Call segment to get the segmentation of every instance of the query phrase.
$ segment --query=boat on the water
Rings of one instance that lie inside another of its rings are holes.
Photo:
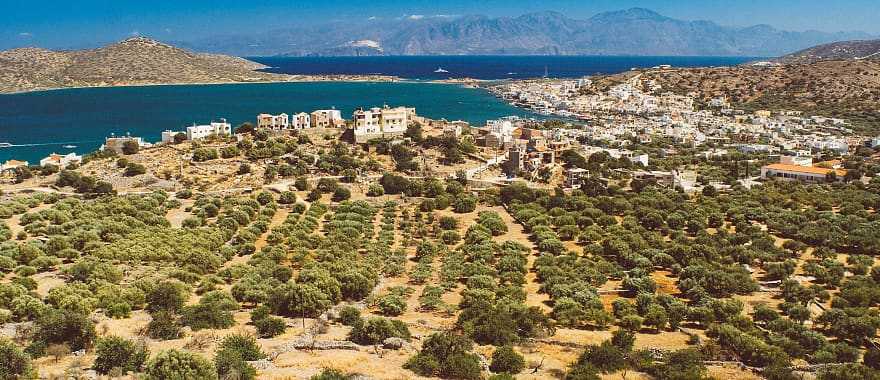
[[[73,149],[78,147],[76,145],[72,145],[69,144],[61,146],[66,149]]]
[[[0,148],[3,148],[12,147],[12,143],[0,142]]]
[[[437,70],[434,71],[434,73],[447,73],[449,72],[441,67],[438,67]]]

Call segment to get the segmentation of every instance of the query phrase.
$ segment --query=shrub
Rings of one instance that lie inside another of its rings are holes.
[[[144,166],[140,164],[134,163],[128,163],[125,170],[124,175],[129,177],[134,176],[141,175],[146,173],[146,170]]]
[[[466,213],[473,212],[476,208],[476,198],[472,196],[467,195],[463,195],[455,199],[454,204],[454,211],[457,213]]]
[[[158,380],[173,379],[177,380],[192,379],[218,379],[215,368],[211,362],[199,355],[184,351],[173,349],[161,352],[147,363],[145,373],[147,380]]]
[[[388,338],[395,337],[409,340],[411,336],[408,328],[403,322],[384,318],[371,318],[361,323],[355,324],[349,335],[349,340],[362,345],[379,344]]]
[[[192,160],[196,162],[200,162],[217,159],[218,157],[218,153],[216,149],[210,148],[196,148],[193,152],[192,156]]]
[[[36,377],[36,372],[32,366],[31,361],[31,357],[19,348],[14,342],[4,337],[0,337],[0,379],[24,379]]]
[[[353,376],[347,375],[341,371],[336,369],[328,368],[324,368],[322,372],[318,374],[311,377],[310,380],[348,380],[353,378]]]
[[[67,344],[73,351],[90,348],[96,336],[94,323],[85,314],[63,310],[52,309],[37,319],[35,326],[35,340],[32,344],[32,347],[46,347],[50,344]],[[42,354],[42,350],[36,350],[34,353]]]
[[[115,368],[120,368],[123,373],[130,371],[139,373],[149,355],[146,345],[142,342],[137,343],[121,337],[113,336],[104,338],[98,339],[96,347],[96,356],[93,367],[98,373],[106,375]]]
[[[271,316],[255,321],[254,324],[260,337],[267,338],[274,337],[282,334],[286,331],[287,324],[282,318]]]
[[[359,323],[362,322],[360,310],[358,308],[351,306],[346,306],[341,309],[339,315],[339,320],[343,325],[350,326],[354,326]]]
[[[523,356],[518,353],[510,346],[503,346],[497,349],[496,349],[492,356],[492,360],[489,368],[493,372],[500,373],[502,372],[512,374],[516,374],[522,371],[525,366],[525,361]]]
[[[194,331],[207,328],[227,328],[234,325],[234,319],[231,312],[238,309],[239,305],[228,293],[221,291],[211,291],[203,296],[198,304],[184,307],[182,313],[181,324],[192,327]]]
[[[158,283],[146,296],[146,300],[148,304],[147,310],[151,312],[166,310],[176,312],[180,310],[186,301],[186,296],[183,284],[175,282],[166,282]]]
[[[481,370],[480,362],[478,356],[470,352],[472,348],[472,342],[466,338],[451,332],[436,333],[427,338],[420,352],[408,360],[404,366],[422,376],[435,376],[453,379],[479,379]]]
[[[150,314],[152,318],[147,327],[148,336],[153,339],[159,339],[163,340],[176,339],[180,336],[180,327],[173,313],[166,310],[162,310]]]
[[[280,197],[278,202],[281,204],[292,204],[296,203],[297,199],[297,197],[295,193],[291,191],[286,191],[281,193]]]
[[[374,183],[369,185],[366,195],[372,197],[376,197],[384,195],[384,189],[381,185],[377,184]]]
[[[377,305],[381,313],[381,314],[389,316],[397,316],[402,314],[406,309],[407,304],[405,299],[399,295],[395,294],[388,294],[379,298]]]
[[[256,370],[246,361],[252,361],[259,360],[265,357],[257,344],[256,340],[253,336],[242,334],[233,334],[225,337],[218,347],[214,361],[217,372],[221,378],[227,378],[234,374],[240,379],[253,379],[256,375]]]
[[[333,193],[332,200],[336,202],[341,202],[347,200],[351,197],[351,191],[347,188],[343,186],[340,186],[335,189]]]

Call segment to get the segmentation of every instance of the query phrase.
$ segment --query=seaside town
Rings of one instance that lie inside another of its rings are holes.
[[[853,133],[846,120],[813,115],[807,117],[798,111],[735,110],[723,96],[699,105],[693,96],[672,94],[650,80],[643,80],[637,75],[625,82],[611,87],[605,92],[596,92],[590,78],[571,80],[541,79],[507,82],[490,86],[490,91],[511,104],[534,111],[540,118],[507,117],[476,125],[461,121],[434,120],[417,115],[415,108],[405,106],[358,109],[346,120],[340,110],[332,109],[276,115],[261,113],[241,132],[223,119],[178,130],[163,130],[158,146],[233,136],[239,142],[248,139],[254,128],[276,135],[321,134],[370,150],[379,143],[417,145],[407,131],[415,128],[429,135],[450,138],[467,145],[467,163],[445,171],[441,156],[423,170],[436,169],[448,177],[462,171],[467,179],[502,184],[524,179],[536,187],[578,189],[591,177],[606,186],[610,181],[628,187],[627,180],[648,181],[688,192],[700,191],[706,186],[722,189],[738,184],[748,188],[767,179],[795,180],[808,182],[869,181],[872,173],[846,167],[847,158],[857,154],[873,160],[879,157],[872,149],[880,147],[880,137],[862,136]],[[154,145],[139,136],[110,136],[100,150],[123,154],[128,144],[146,150]],[[63,155],[53,153],[40,161],[34,172],[46,167],[64,168],[82,163],[83,157],[74,153]],[[583,165],[573,164],[571,152],[589,161],[611,159],[627,163],[606,171],[590,173]],[[9,159],[1,167],[4,180],[15,183],[30,163]],[[735,160],[737,166],[733,173],[720,171],[717,163]]]

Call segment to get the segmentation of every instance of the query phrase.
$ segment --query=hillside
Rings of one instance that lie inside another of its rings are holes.
[[[361,21],[342,21],[281,28],[267,32],[218,36],[190,42],[185,45],[200,51],[208,51],[241,56],[260,56],[283,55],[297,56],[318,55],[455,55],[480,54],[515,55],[639,55],[766,56],[777,56],[811,46],[836,41],[870,38],[868,34],[857,32],[828,33],[815,31],[794,32],[779,30],[767,25],[744,27],[725,27],[709,21],[689,21],[670,18],[644,8],[601,13],[585,20],[573,19],[556,12],[531,13],[517,17],[491,17],[472,15],[459,17],[439,16],[417,16],[389,19],[373,18]],[[370,41],[369,45],[358,45],[362,41]]]
[[[97,49],[78,51],[53,51],[35,48],[16,49],[0,52],[0,93],[6,93],[58,88],[127,85],[244,82],[286,80],[287,76],[254,71],[265,67],[254,62],[239,58],[221,55],[195,53],[145,38],[132,38],[118,43]]]
[[[836,42],[813,47],[780,57],[776,61],[782,63],[812,63],[825,60],[847,60],[851,59],[858,60],[880,60],[880,39],[876,40],[860,40]]]
[[[751,66],[649,70],[642,72],[642,79],[654,79],[666,90],[681,94],[695,93],[698,99],[705,101],[718,96],[725,96],[735,107],[745,109],[798,110],[807,113],[847,119],[858,129],[875,132],[880,131],[880,110],[876,107],[880,102],[880,60],[836,60],[765,67],[761,66]],[[634,74],[626,73],[605,78],[604,83],[613,84]]]

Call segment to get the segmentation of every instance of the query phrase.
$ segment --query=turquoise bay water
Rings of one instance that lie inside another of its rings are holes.
[[[504,103],[483,90],[466,88],[456,85],[405,82],[393,83],[319,82],[312,83],[239,84],[219,85],[186,85],[74,89],[7,95],[0,95],[0,141],[18,145],[48,144],[0,148],[0,161],[11,159],[27,160],[33,165],[51,152],[66,153],[73,151],[82,154],[96,150],[110,133],[143,137],[151,142],[158,141],[162,130],[181,130],[193,123],[203,124],[217,118],[225,118],[235,126],[246,121],[254,122],[258,113],[295,113],[336,107],[347,119],[355,108],[387,105],[405,105],[415,107],[418,114],[432,118],[460,119],[480,125],[487,120],[509,115],[530,115],[524,111]],[[74,149],[62,148],[66,144],[77,145]]]

